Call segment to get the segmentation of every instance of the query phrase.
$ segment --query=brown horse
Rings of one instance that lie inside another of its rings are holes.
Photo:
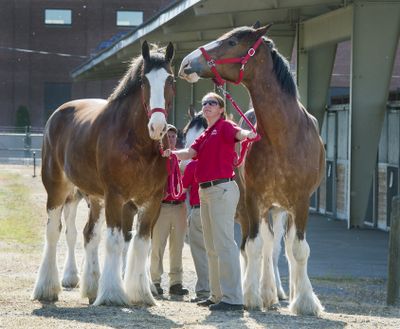
[[[32,298],[51,302],[57,300],[60,289],[56,260],[56,248],[61,228],[61,214],[64,208],[71,207],[69,198],[76,188],[89,196],[91,207],[89,219],[84,231],[86,256],[83,281],[83,294],[96,304],[127,305],[137,303],[156,304],[150,289],[151,283],[148,272],[148,257],[150,249],[151,228],[158,216],[167,176],[166,160],[160,156],[160,141],[166,133],[166,115],[172,104],[174,93],[174,79],[171,66],[174,50],[171,42],[164,53],[159,50],[150,52],[149,45],[145,41],[142,46],[142,56],[134,60],[126,74],[108,100],[89,99],[77,100],[66,103],[56,110],[47,123],[44,134],[42,168],[42,179],[48,195],[47,205],[48,219],[44,254]],[[97,250],[101,213],[104,206],[107,231],[104,266],[100,276],[98,269]],[[140,207],[137,233],[130,241],[123,287],[121,272],[121,258],[124,242],[131,227],[136,207]]]
[[[310,196],[320,183],[324,170],[325,153],[322,141],[319,135],[316,119],[307,112],[298,99],[297,88],[286,61],[279,53],[271,40],[264,37],[269,26],[262,27],[256,26],[236,28],[185,57],[181,64],[179,75],[190,82],[195,82],[200,78],[215,78],[211,66],[228,58],[243,58],[249,53],[247,64],[227,62],[216,66],[217,72],[225,80],[237,82],[238,78],[243,78],[242,82],[250,94],[257,118],[257,129],[262,138],[252,146],[248,154],[242,174],[245,188],[242,192],[238,210],[243,232],[242,253],[245,257],[246,265],[244,280],[244,296],[246,307],[254,308],[268,307],[278,302],[272,262],[273,236],[265,218],[269,210],[273,209],[272,215],[276,218],[283,218],[289,215],[285,241],[286,255],[289,263],[290,283],[290,310],[297,314],[319,314],[323,309],[317,297],[314,293],[307,272],[307,263],[310,250],[305,238]],[[263,274],[260,281],[262,256],[263,254]],[[204,53],[208,54],[214,61],[205,59]]]

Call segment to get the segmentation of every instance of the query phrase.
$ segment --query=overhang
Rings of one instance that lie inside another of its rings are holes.
[[[177,59],[181,58],[197,47],[214,39],[235,27],[254,24],[258,20],[263,24],[274,23],[268,35],[279,45],[279,40],[293,37],[296,32],[296,25],[346,7],[354,1],[338,0],[249,0],[245,1],[239,0],[182,0],[172,4],[154,17],[137,28],[107,49],[96,55],[72,72],[72,77],[76,80],[99,80],[118,77],[122,75],[131,59],[140,54],[140,43],[144,40],[165,45],[170,41],[175,45]]]

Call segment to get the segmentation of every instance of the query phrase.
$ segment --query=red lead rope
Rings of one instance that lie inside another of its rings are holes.
[[[183,193],[183,186],[181,174],[177,157],[175,154],[171,154],[167,162],[168,182],[168,183],[170,187],[171,197],[176,200],[180,198]],[[177,182],[174,181],[177,180]]]

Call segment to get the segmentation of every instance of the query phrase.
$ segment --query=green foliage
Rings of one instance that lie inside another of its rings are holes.
[[[21,127],[30,126],[31,124],[30,119],[30,115],[27,107],[23,105],[20,105],[17,110],[16,115],[16,119],[15,126],[17,127]]]

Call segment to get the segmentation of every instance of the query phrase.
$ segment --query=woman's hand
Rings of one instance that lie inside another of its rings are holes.
[[[171,156],[172,152],[171,149],[165,149],[167,150],[163,150],[162,157],[167,157],[167,158]]]

